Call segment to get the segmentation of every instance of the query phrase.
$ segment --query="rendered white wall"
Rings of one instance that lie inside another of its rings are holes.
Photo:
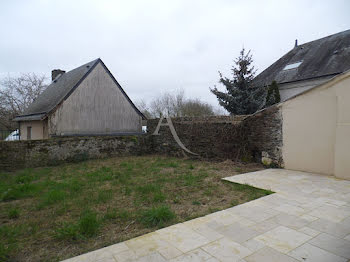
[[[44,138],[44,132],[43,125],[43,121],[27,121],[23,122],[20,122],[20,140],[27,140],[27,127],[31,126],[31,140],[45,139]]]
[[[340,76],[306,93],[287,101],[282,104],[283,130],[283,147],[282,151],[285,167],[286,169],[298,170],[336,176],[340,178],[350,179],[350,73]]]

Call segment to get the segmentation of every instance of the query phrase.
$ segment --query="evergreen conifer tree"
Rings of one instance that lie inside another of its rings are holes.
[[[252,67],[253,60],[249,50],[246,54],[244,47],[240,52],[239,57],[234,61],[235,65],[231,68],[233,79],[225,78],[219,71],[220,78],[219,82],[225,86],[227,92],[221,92],[215,87],[209,90],[217,97],[219,104],[225,108],[229,112],[234,115],[244,115],[251,114],[262,108],[265,104],[265,98],[266,94],[264,88],[257,88],[252,86],[252,81],[255,75],[255,70],[253,65]]]
[[[276,81],[272,81],[272,82],[268,87],[267,91],[266,102],[265,107],[267,107],[280,102],[280,96],[279,89],[278,85]]]

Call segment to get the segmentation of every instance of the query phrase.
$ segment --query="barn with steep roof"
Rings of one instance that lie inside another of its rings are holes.
[[[52,70],[52,82],[46,89],[26,110],[22,115],[18,116],[13,120],[19,122],[20,128],[20,140],[45,139],[55,136],[107,135],[138,134],[142,132],[142,120],[146,118],[137,108],[105,65],[101,59],[97,59],[90,62],[68,72],[57,70]]]

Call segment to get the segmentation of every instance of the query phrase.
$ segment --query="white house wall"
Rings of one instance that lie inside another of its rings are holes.
[[[336,130],[335,153],[335,175],[340,178],[350,179],[350,77],[341,82],[336,85],[337,103],[337,123]]]
[[[342,76],[329,82],[306,93],[287,101],[282,104],[283,130],[283,148],[282,152],[285,166],[288,169],[298,170],[337,176],[337,177],[350,179],[350,92],[350,73],[346,77]]]
[[[141,132],[141,117],[129,102],[102,65],[99,63],[82,82],[76,89],[58,108],[50,117],[49,124],[50,134],[60,135],[79,134],[101,134],[120,133]]]
[[[31,140],[35,140],[44,139],[44,121],[22,121],[24,122],[20,122],[20,140],[27,140],[27,128],[30,127],[31,127]]]

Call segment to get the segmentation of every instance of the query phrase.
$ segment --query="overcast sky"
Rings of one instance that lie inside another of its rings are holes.
[[[148,101],[163,92],[184,89],[187,97],[198,98],[217,106],[217,100],[208,90],[218,83],[218,69],[228,76],[234,60],[243,46],[252,50],[255,65],[259,73],[292,48],[296,38],[300,44],[342,31],[350,29],[350,0],[311,1],[299,0],[286,1],[280,0],[263,1],[233,0],[161,0],[157,1],[149,0],[138,1],[134,0],[98,0],[94,1],[84,0],[37,1],[25,0],[0,1],[0,77],[21,72],[33,72],[50,76],[51,69],[58,68],[68,71],[84,63],[100,57],[134,102],[140,99]]]

